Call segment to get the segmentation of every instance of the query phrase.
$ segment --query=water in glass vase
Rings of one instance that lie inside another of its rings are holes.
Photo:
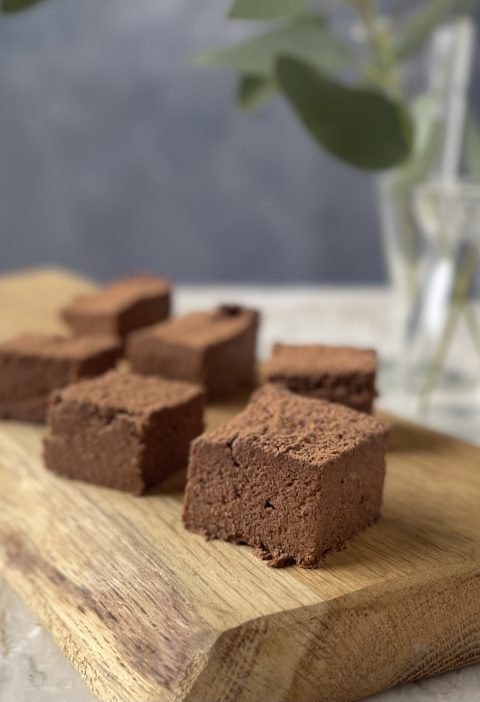
[[[451,431],[468,436],[479,426],[480,412],[480,185],[461,181],[432,183],[420,186],[413,194],[415,212],[419,229],[424,239],[424,272],[420,280],[407,322],[401,373],[405,399],[411,412]]]

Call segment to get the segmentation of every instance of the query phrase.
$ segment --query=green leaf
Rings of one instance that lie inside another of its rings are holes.
[[[469,175],[476,181],[480,181],[480,129],[477,121],[471,112],[468,116],[466,123],[465,138],[465,162]]]
[[[297,14],[305,10],[311,0],[234,0],[228,16],[232,18],[245,19],[269,19],[289,16]]]
[[[316,66],[328,74],[333,73],[353,63],[355,54],[325,26],[323,17],[316,15],[308,20],[296,21],[279,29],[259,35],[239,44],[201,56],[197,62],[205,66],[227,67],[248,74],[260,76],[270,76],[274,69],[275,61],[280,53],[303,59]]]
[[[245,75],[240,77],[238,85],[237,96],[238,103],[245,109],[252,110],[259,106],[263,102],[275,92],[276,88],[275,83],[271,79],[253,75]]]
[[[30,8],[43,2],[45,0],[2,0],[0,3],[0,8],[2,13],[6,14],[19,12]]]
[[[367,170],[382,170],[398,165],[408,157],[412,147],[412,126],[408,114],[402,105],[380,93],[368,88],[354,88],[341,85],[302,61],[282,56],[278,61],[276,73],[278,83],[302,122],[314,138],[328,151],[349,164]]]
[[[419,9],[413,12],[400,32],[399,37],[396,43],[396,54],[399,59],[403,59],[407,58],[418,50],[429,38],[438,25],[446,21],[454,6],[454,0],[427,0],[429,1],[420,3]]]

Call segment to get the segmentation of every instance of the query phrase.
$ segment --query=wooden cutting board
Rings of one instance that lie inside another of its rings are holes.
[[[182,475],[159,489],[156,494],[141,498],[63,480],[44,470],[41,458],[42,428],[8,422],[0,423],[0,556],[3,575],[22,596],[102,702],[149,702],[180,700],[195,702],[309,702],[353,700],[400,683],[480,660],[480,448],[396,421],[389,459],[383,518],[342,552],[331,557],[324,568],[310,572],[296,567],[274,571],[253,556],[249,548],[208,541],[184,531],[181,524]],[[64,272],[44,269],[0,280],[0,333],[3,338],[28,329],[58,330],[57,308],[78,291],[88,289],[88,283]],[[226,420],[240,407],[224,406],[209,408],[209,425]]]

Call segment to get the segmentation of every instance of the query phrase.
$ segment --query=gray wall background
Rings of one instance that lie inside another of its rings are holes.
[[[224,0],[55,0],[25,14],[0,19],[0,270],[50,262],[68,265],[104,280],[131,270],[158,270],[184,281],[333,282],[381,282],[384,270],[372,178],[343,166],[320,151],[298,125],[289,110],[279,99],[251,117],[236,110],[232,97],[235,85],[232,74],[195,68],[189,58],[203,48],[229,42],[240,30],[222,19],[229,3]]]

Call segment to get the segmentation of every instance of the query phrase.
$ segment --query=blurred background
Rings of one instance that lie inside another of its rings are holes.
[[[161,270],[181,281],[376,283],[386,280],[373,178],[338,161],[317,146],[298,124],[290,108],[278,97],[251,116],[240,112],[234,104],[235,78],[231,72],[194,67],[191,58],[201,50],[230,42],[252,30],[243,23],[225,21],[226,0],[195,2],[184,0],[81,0],[44,3],[28,12],[0,17],[0,270],[50,262],[63,264],[104,280],[134,269]]]

